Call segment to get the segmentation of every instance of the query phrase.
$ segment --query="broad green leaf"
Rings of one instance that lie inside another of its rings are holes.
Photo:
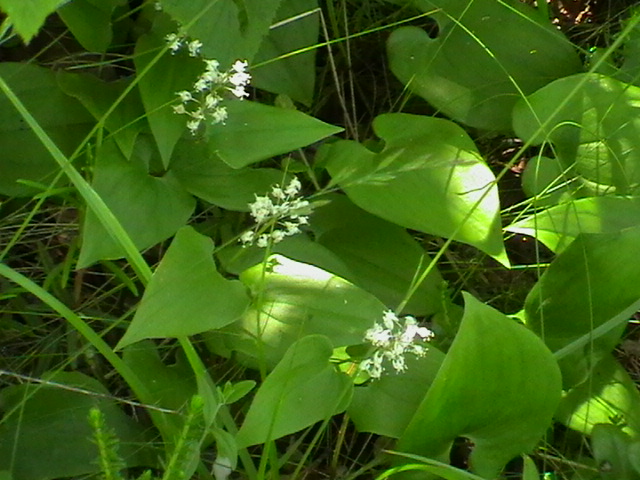
[[[102,121],[105,114],[130,83],[129,79],[112,82],[105,82],[92,75],[76,74],[65,74],[57,76],[60,87],[65,93],[78,99],[94,117],[98,121]],[[136,139],[141,130],[147,126],[144,120],[144,112],[138,90],[134,89],[127,96],[104,121],[104,126],[118,145],[126,159],[130,158],[133,152]]]
[[[146,385],[155,400],[154,406],[177,411],[185,407],[197,392],[196,384],[193,373],[186,359],[178,353],[175,363],[166,366],[162,361],[158,348],[151,340],[143,340],[133,345],[129,345],[123,349],[123,359],[128,366],[134,370]],[[172,414],[166,416],[170,419],[176,419],[176,415]]]
[[[640,224],[640,197],[605,196],[578,199],[546,209],[517,222],[507,227],[507,231],[533,236],[555,252],[559,253],[572,243],[580,233],[614,233]]]
[[[129,327],[117,347],[121,348],[143,339],[152,338],[183,337],[223,327],[238,319],[248,307],[249,299],[240,281],[226,279],[218,272],[213,259],[213,242],[208,238],[198,233],[190,227],[185,227],[179,230],[148,285],[141,302]]]
[[[638,143],[640,88],[629,85],[600,74],[583,73],[556,80],[516,104],[514,111],[514,129],[519,136],[536,144],[550,141],[553,145],[555,153],[565,169],[570,169],[569,175],[576,178],[575,190],[584,195],[618,194],[624,196],[640,190],[640,169],[636,168],[640,160],[640,151]]]
[[[304,234],[299,234],[292,237],[286,238],[272,247],[271,252],[284,256],[293,260],[315,266],[346,279],[354,276],[343,260],[325,247],[314,241]],[[255,246],[245,247],[238,245],[232,245],[218,252],[218,257],[227,272],[238,275],[244,271],[264,261],[264,249]]]
[[[430,38],[427,32],[417,27],[403,27],[393,32],[389,38],[387,46],[391,70],[412,91],[455,120],[477,128],[506,131],[510,130],[512,109],[518,99],[535,91],[555,79],[581,71],[581,63],[573,46],[549,20],[542,19],[532,7],[518,2],[500,2],[493,0],[415,0],[411,2],[425,13],[434,12],[432,17],[438,24],[437,38]]]
[[[140,381],[144,382],[145,386],[154,400],[154,406],[175,411],[183,410],[197,392],[197,387],[192,370],[182,355],[178,354],[175,364],[165,366],[158,351],[158,347],[151,340],[144,340],[124,348],[122,357],[125,363],[137,374]],[[174,413],[162,413],[162,423],[157,424],[164,439],[173,439],[179,435],[184,425],[183,417]]]
[[[14,480],[45,480],[99,473],[100,469],[96,461],[99,457],[97,446],[91,440],[93,432],[88,419],[90,409],[97,406],[103,414],[108,428],[112,430],[118,439],[118,452],[128,466],[154,466],[156,454],[144,446],[152,445],[144,430],[123,413],[113,401],[105,397],[110,393],[98,381],[78,372],[57,372],[45,377],[51,384],[38,385],[28,384],[16,385],[4,388],[0,393],[0,403],[6,413],[0,426],[0,469],[11,470]],[[96,393],[81,393],[77,389]]]
[[[47,17],[52,13],[60,6],[68,2],[70,0],[22,0],[18,1],[12,0],[0,0],[0,9],[7,13],[10,21],[14,29],[23,40],[25,44],[29,43],[44,23]]]
[[[299,54],[300,50],[317,45],[320,19],[317,0],[289,0],[281,3],[274,22],[278,26],[270,30],[268,35],[264,37],[254,63],[271,62],[252,71],[252,84],[258,88],[280,94],[284,94],[294,100],[310,107],[313,97],[316,73],[315,64],[315,48]]]
[[[472,141],[460,127],[446,120],[406,114],[386,114],[375,118],[374,129],[377,135],[385,141],[385,148],[378,154],[353,141],[341,141],[327,147],[324,152],[324,159],[334,182],[338,183],[352,201],[364,210],[403,227],[454,239],[475,246],[508,266],[501,232],[498,193],[493,173],[482,160]]]
[[[98,151],[92,185],[124,228],[137,247],[143,250],[168,238],[187,222],[195,207],[195,200],[178,183],[170,172],[160,177],[153,176],[148,173],[144,157],[147,153],[143,144],[144,137],[139,137],[134,154],[129,161],[123,158],[114,141],[105,141]],[[77,268],[83,268],[99,260],[120,258],[126,256],[121,246],[110,237],[93,212],[88,209],[82,231],[82,246]]]
[[[363,343],[364,332],[381,318],[387,307],[370,294],[347,281],[318,267],[294,261],[279,255],[273,255],[267,261],[267,269],[264,273],[262,263],[244,271],[239,279],[250,289],[253,299],[253,304],[240,321],[221,331],[217,338],[211,340],[216,350],[238,351],[240,360],[252,366],[264,364],[271,369],[280,361],[286,351],[294,342],[307,335],[320,334],[329,338],[334,348]]]
[[[208,146],[203,142],[195,142],[191,139],[184,139],[179,142],[171,160],[170,169],[180,183],[188,192],[201,199],[229,210],[242,211],[249,211],[249,203],[255,202],[255,195],[263,195],[270,191],[271,187],[282,182],[284,176],[281,170],[261,168],[254,169],[250,168],[234,169],[209,152]]]
[[[245,101],[229,101],[227,107],[229,116],[225,124],[210,125],[207,129],[207,135],[212,152],[233,168],[240,168],[256,162],[306,146],[342,131],[342,128],[330,125],[299,111],[274,107],[255,102]]]
[[[0,74],[59,148],[67,155],[71,155],[95,123],[92,117],[77,100],[64,94],[56,82],[56,74],[50,70],[30,64],[16,63],[0,63]],[[20,114],[13,107],[6,97],[0,95],[0,142],[4,151],[12,153],[3,156],[0,162],[0,194],[11,196],[27,196],[35,193],[33,188],[17,183],[20,179],[46,183],[51,181],[54,173],[58,172],[59,168],[35,134],[28,128]]]
[[[622,431],[620,427],[609,424],[594,425],[592,433],[591,444],[594,458],[601,467],[600,478],[603,480],[640,480],[640,472],[636,471],[629,457],[632,445],[636,442],[628,435]]]
[[[585,380],[593,364],[610,353],[618,342],[630,315],[635,311],[640,300],[640,284],[637,280],[640,267],[640,259],[637,254],[637,247],[640,243],[640,226],[618,232],[602,234],[581,234],[554,260],[527,296],[524,307],[527,325],[542,336],[550,349],[557,354],[563,350],[561,363],[565,388],[569,388]]]
[[[391,478],[430,479],[435,478],[447,480],[487,480],[464,470],[460,469],[448,464],[418,455],[413,455],[395,451],[390,451],[390,453],[412,461],[412,463],[388,469],[381,475],[376,478],[379,480],[384,480],[391,477]],[[418,472],[427,472],[426,476]]]
[[[176,144],[186,130],[187,116],[175,114],[171,106],[179,103],[176,92],[187,90],[191,92],[193,84],[199,75],[204,72],[205,66],[202,60],[190,57],[184,52],[174,55],[167,52],[149,69],[145,72],[150,63],[162,48],[167,47],[163,35],[167,33],[165,29],[158,27],[153,33],[142,35],[136,44],[134,61],[139,80],[138,86],[149,124],[160,153],[163,166],[167,168]]]
[[[410,355],[407,359],[407,371],[400,374],[386,373],[378,380],[372,381],[369,385],[355,388],[352,401],[347,411],[351,419],[359,432],[369,432],[388,437],[399,438],[405,430],[434,380],[445,356],[441,351],[430,347],[425,357],[417,358]]]
[[[523,471],[522,480],[540,480],[540,475],[536,466],[536,465],[530,456],[525,455],[523,459]]]
[[[622,51],[622,56],[624,59],[619,69],[615,68],[611,76],[623,82],[640,85],[640,25],[638,21],[640,15],[640,11],[636,8],[622,23],[623,28],[630,26],[631,30],[628,31],[628,35],[624,38],[624,45]]]
[[[570,185],[572,181],[568,176],[559,160],[538,155],[529,160],[522,175],[522,188],[525,194],[529,197],[535,197],[532,204],[537,208],[558,204],[571,197],[571,189]]]
[[[399,441],[397,450],[437,459],[447,454],[453,440],[459,436],[469,437],[475,445],[470,460],[473,471],[486,478],[494,478],[509,460],[534,448],[550,424],[561,396],[561,380],[559,368],[552,355],[540,339],[520,324],[465,293],[465,312],[461,326],[431,387]]]
[[[599,424],[607,424],[621,425],[624,432],[636,437],[640,434],[640,395],[634,382],[621,364],[611,355],[605,355],[594,367],[587,381],[569,390],[563,398],[555,415],[556,419],[569,427],[590,436],[594,427]]]
[[[314,210],[310,227],[316,235],[316,241],[337,255],[346,265],[351,273],[345,278],[369,292],[391,307],[395,307],[401,303],[417,275],[429,265],[431,259],[421,246],[402,228],[372,215],[354,205],[347,196],[331,196],[331,202]],[[444,286],[444,281],[435,267],[405,307],[404,312],[419,316],[430,315],[440,310]]]
[[[126,3],[126,0],[74,0],[64,5],[58,10],[58,14],[67,26],[76,39],[86,50],[96,52],[105,53],[110,45],[112,40],[111,19],[112,12],[116,6]]]
[[[203,43],[202,52],[203,57],[218,59],[223,69],[227,68],[236,60],[240,59],[247,60],[251,63],[265,35],[269,32],[269,28],[273,22],[281,0],[244,0],[240,2],[233,0],[218,0],[213,2],[209,0],[194,0],[187,2],[180,0],[161,0],[162,9],[167,13],[183,27],[191,38],[198,39]]]
[[[292,344],[276,367],[267,377],[258,390],[237,436],[238,447],[244,447],[264,443],[301,430],[345,410],[351,398],[352,382],[347,375],[337,372],[335,368],[329,361],[332,354],[332,345],[328,339],[320,335],[309,335]]]

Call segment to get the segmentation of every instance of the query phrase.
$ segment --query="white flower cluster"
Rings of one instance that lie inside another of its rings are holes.
[[[246,87],[251,79],[251,75],[247,72],[248,62],[237,60],[228,71],[223,72],[219,70],[220,65],[218,61],[213,59],[204,59],[205,69],[194,84],[192,91],[185,90],[176,93],[182,103],[173,106],[174,113],[187,115],[191,117],[187,124],[187,128],[195,135],[203,121],[208,120],[213,124],[224,123],[228,116],[227,109],[221,104],[225,92],[229,92],[234,96],[241,99],[249,96]],[[186,45],[190,56],[197,57],[203,44],[198,40],[186,42],[185,37],[178,34],[172,33],[165,37],[171,51],[175,53]]]
[[[301,189],[300,181],[295,176],[286,187],[278,185],[273,186],[269,195],[257,196],[255,202],[249,204],[251,216],[254,218],[256,225],[254,229],[244,233],[239,240],[245,247],[254,244],[261,248],[266,247],[270,241],[275,244],[281,241],[286,237],[301,233],[300,226],[308,224],[308,216],[302,215],[309,206],[308,201],[298,197]]]
[[[186,45],[188,50],[191,57],[196,57],[200,54],[200,50],[203,45],[202,42],[196,39],[189,42],[186,39],[186,35],[177,33],[170,33],[165,36],[165,39],[172,54],[176,54],[182,47]]]
[[[380,378],[384,370],[383,364],[385,359],[389,360],[395,372],[402,372],[406,370],[405,354],[409,353],[419,356],[424,356],[428,348],[423,345],[435,335],[429,328],[419,326],[415,318],[411,316],[406,316],[401,320],[391,310],[384,312],[382,324],[376,322],[373,327],[365,331],[365,340],[372,344],[375,348],[373,355],[362,362],[360,368],[367,373],[374,379]]]

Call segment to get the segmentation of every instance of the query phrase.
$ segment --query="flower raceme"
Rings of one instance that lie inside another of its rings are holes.
[[[434,334],[429,328],[419,326],[415,318],[411,316],[405,316],[402,320],[389,310],[383,313],[382,323],[375,322],[373,326],[365,332],[365,340],[371,344],[374,348],[373,354],[360,364],[360,369],[366,372],[374,379],[379,379],[385,369],[385,363],[390,363],[393,369],[398,373],[406,371],[405,355],[409,353],[418,356],[424,356],[428,349],[424,344],[433,338]]]
[[[204,59],[205,69],[195,82],[192,90],[184,90],[176,93],[181,103],[173,106],[174,113],[188,115],[187,128],[195,135],[203,121],[207,120],[213,125],[225,122],[228,116],[227,109],[221,103],[224,99],[225,94],[229,93],[242,100],[250,94],[245,90],[251,79],[251,75],[247,72],[248,62],[237,60],[228,71],[221,71],[219,62],[214,59]],[[197,57],[203,44],[198,40],[186,41],[185,37],[174,33],[166,35],[165,39],[173,55],[186,45],[190,56]]]
[[[302,183],[294,176],[287,186],[281,185],[273,186],[269,195],[255,196],[255,201],[249,204],[250,214],[255,222],[255,227],[241,235],[239,240],[245,247],[254,244],[261,248],[267,247],[270,242],[274,244],[282,241],[285,237],[294,235],[301,232],[300,226],[308,224],[308,216],[302,214],[309,208],[309,202],[299,197]]]

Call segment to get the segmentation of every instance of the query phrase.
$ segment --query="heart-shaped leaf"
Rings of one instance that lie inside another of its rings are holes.
[[[244,288],[239,281],[226,279],[218,272],[213,259],[213,243],[209,238],[199,234],[189,226],[179,230],[148,285],[141,302],[129,327],[117,347],[121,348],[140,340],[150,338],[183,337],[223,327],[238,319],[248,306],[249,300]]]
[[[465,293],[465,313],[458,333],[431,387],[399,441],[398,450],[437,459],[447,455],[453,440],[459,436],[469,437],[475,445],[471,458],[472,469],[484,478],[494,478],[509,460],[534,448],[550,424],[561,395],[561,376],[557,363],[540,338],[515,321]]]
[[[238,447],[244,447],[267,442],[298,431],[343,411],[351,400],[352,383],[348,376],[338,372],[329,361],[332,354],[332,345],[328,339],[320,335],[311,335],[302,338],[291,345],[282,359],[259,388],[237,436]]]
[[[472,126],[492,130],[511,130],[511,110],[518,99],[537,90],[551,81],[580,71],[581,63],[573,47],[555,26],[541,16],[531,6],[516,2],[501,2],[493,0],[417,0],[412,2],[424,12],[435,12],[433,16],[438,26],[437,38],[430,38],[426,31],[415,27],[403,27],[393,32],[387,45],[391,71],[415,93],[452,118]]]
[[[481,158],[471,140],[461,128],[448,120],[405,114],[385,114],[376,118],[373,129],[385,142],[385,148],[377,154],[355,142],[349,141],[336,142],[325,149],[324,156],[329,172],[356,205],[373,214],[404,227],[457,240],[475,246],[508,266],[501,232],[498,194],[494,175]]]
[[[195,206],[195,200],[178,183],[170,171],[160,178],[148,174],[142,151],[135,152],[129,161],[123,158],[114,141],[105,141],[99,150],[92,185],[115,216],[138,248],[142,250],[156,244],[172,235],[187,222]],[[83,268],[99,260],[125,257],[125,252],[119,243],[112,239],[93,212],[88,209],[82,231],[82,246],[77,268]],[[143,149],[140,137],[137,144]]]

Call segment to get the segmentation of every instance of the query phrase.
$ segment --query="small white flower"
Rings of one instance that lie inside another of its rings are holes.
[[[288,236],[292,236],[296,234],[301,232],[300,228],[299,227],[299,223],[296,223],[288,221],[285,221],[281,223],[284,226],[285,230],[285,235]]]
[[[240,241],[245,245],[251,244],[254,240],[255,238],[255,234],[254,232],[250,230],[242,234],[240,238]]]
[[[287,197],[286,196],[283,190],[280,186],[272,186],[271,196],[278,200],[283,200]]]
[[[194,91],[199,92],[205,92],[209,90],[211,85],[211,81],[204,77],[199,77],[197,81],[193,84]]]
[[[228,90],[235,96],[241,99],[249,96],[249,93],[244,89],[246,88],[242,85],[238,85],[233,88]]]
[[[281,230],[273,230],[271,234],[271,238],[272,238],[274,244],[279,242],[282,241],[285,237],[285,232]]]
[[[299,193],[301,188],[301,184],[297,177],[293,177],[286,188],[285,192],[287,196],[291,196],[289,197],[295,196]]]
[[[196,39],[188,43],[189,56],[193,57],[197,57],[200,53],[201,48],[203,45],[201,41]]]
[[[365,332],[364,339],[375,348],[373,356],[363,361],[360,366],[361,370],[365,371],[374,379],[379,378],[384,370],[383,361],[386,359],[397,373],[405,372],[407,367],[405,357],[408,353],[418,356],[424,356],[427,351],[424,343],[430,340],[434,335],[432,331],[425,327],[420,327],[416,319],[411,316],[405,316],[402,320],[392,311],[388,310],[383,313],[381,323],[375,322],[373,326]]]
[[[251,215],[258,224],[263,223],[270,218],[273,212],[273,202],[266,196],[255,196],[256,200],[250,205],[250,209]]]
[[[184,37],[175,33],[170,33],[165,36],[165,40],[169,48],[173,54],[177,53],[182,46]]]
[[[180,105],[176,105],[172,106],[174,113],[179,114],[186,114],[187,112],[183,104],[178,104]]]
[[[392,329],[393,329],[398,321],[398,320],[397,316],[390,310],[388,310],[383,313],[383,322],[386,328],[391,330]]]
[[[191,92],[184,90],[185,91],[176,92],[176,94],[180,99],[183,104],[194,100],[193,96],[192,96]]]
[[[391,340],[393,336],[390,330],[386,330],[380,325],[376,323],[374,326],[365,333],[365,340],[369,341],[373,345],[377,347],[385,347],[389,345]]]
[[[200,120],[195,119],[193,120],[189,120],[186,125],[190,132],[194,135],[196,134],[201,122]]]
[[[256,245],[260,248],[266,248],[268,245],[269,240],[269,236],[265,234],[263,234],[259,236],[256,242]]]
[[[237,73],[243,73],[245,72],[247,67],[248,67],[248,62],[246,61],[237,60],[232,66],[232,70]]]
[[[211,114],[211,124],[217,124],[221,123],[224,124],[226,119],[228,118],[228,113],[226,107],[217,107]]]
[[[218,106],[220,102],[223,99],[216,94],[214,94],[210,93],[206,95],[205,100],[205,108],[208,109],[212,109]]]

